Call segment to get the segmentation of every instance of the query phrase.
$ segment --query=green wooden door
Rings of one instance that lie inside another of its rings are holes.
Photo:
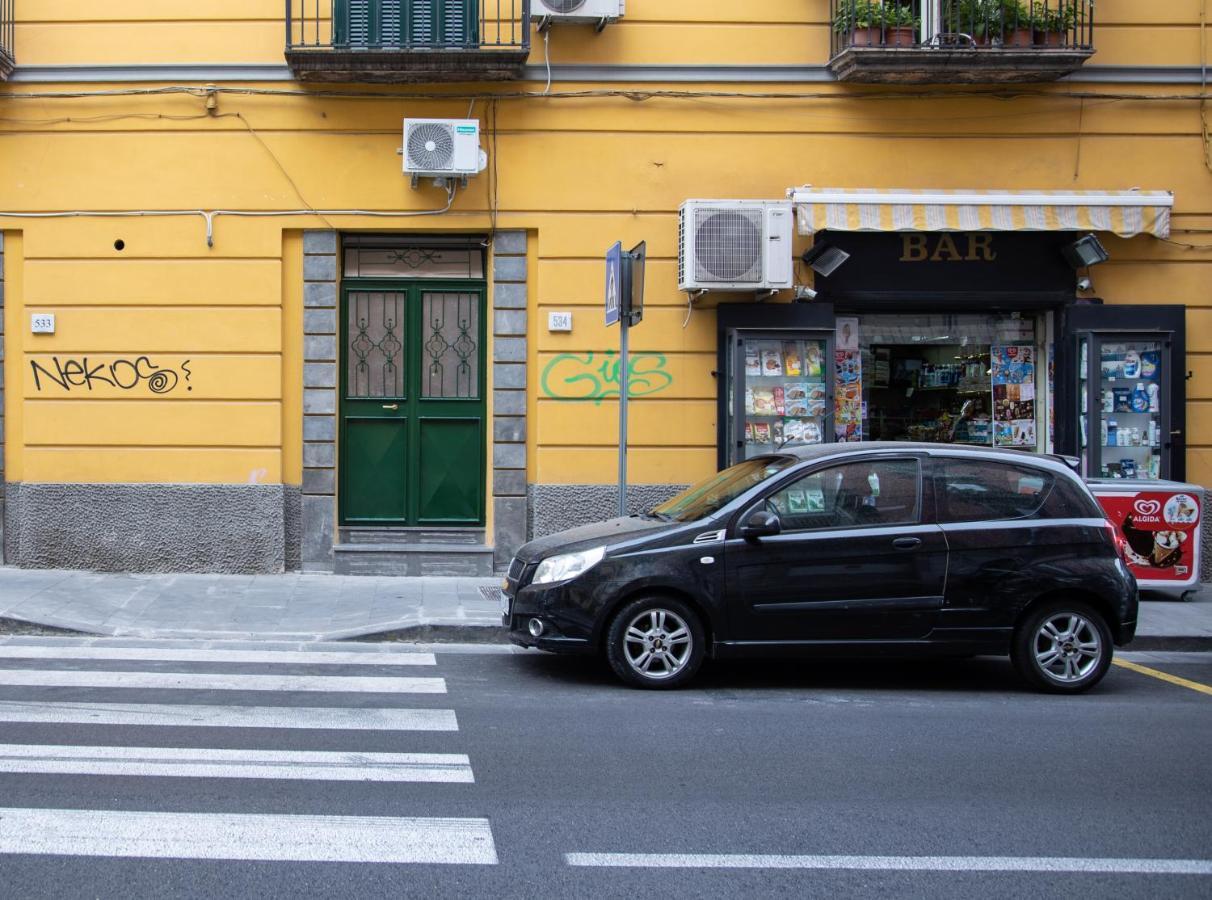
[[[484,291],[481,285],[436,282],[409,284],[348,280],[342,288],[341,449],[339,461],[341,519],[345,524],[406,525],[483,525],[485,500]]]

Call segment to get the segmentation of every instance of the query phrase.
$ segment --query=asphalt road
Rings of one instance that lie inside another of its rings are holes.
[[[252,644],[220,660],[205,648],[158,645],[160,658],[80,658],[94,651],[80,642],[13,637],[0,648],[0,897],[759,896],[1207,897],[1212,890],[1212,753],[1212,694],[1117,666],[1095,692],[1074,699],[1036,695],[1020,687],[1005,661],[730,664],[709,667],[690,690],[653,694],[622,688],[594,661],[484,648],[443,648],[399,666],[401,647],[335,648],[351,657],[241,656]],[[1195,684],[1212,685],[1212,654],[1140,654],[1130,660]],[[447,863],[363,861],[413,855]],[[123,653],[123,641],[90,644]]]

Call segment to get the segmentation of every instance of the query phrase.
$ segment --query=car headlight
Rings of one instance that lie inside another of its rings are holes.
[[[532,584],[550,583],[568,580],[579,576],[601,561],[605,554],[605,547],[597,547],[584,551],[554,556],[545,559],[540,563],[532,580]]]

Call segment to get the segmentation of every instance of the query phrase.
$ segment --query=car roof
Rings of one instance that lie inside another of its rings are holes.
[[[882,441],[806,445],[784,448],[774,455],[792,456],[803,461],[840,457],[853,454],[878,452],[883,453],[926,453],[932,455],[961,456],[994,461],[1032,465],[1073,474],[1072,469],[1061,457],[1017,449],[984,447],[939,443]]]

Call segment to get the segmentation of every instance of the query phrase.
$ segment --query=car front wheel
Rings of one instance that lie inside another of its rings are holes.
[[[633,686],[652,689],[672,688],[684,684],[692,678],[701,664],[705,651],[705,636],[700,618],[687,604],[672,598],[645,598],[628,603],[613,619],[607,634],[606,653],[609,664],[620,679]]]
[[[1103,678],[1110,666],[1113,653],[1112,636],[1103,616],[1088,604],[1077,602],[1053,602],[1032,611],[1020,624],[1014,635],[1011,658],[1020,675],[1035,688],[1054,693],[1077,693],[1090,689]]]

